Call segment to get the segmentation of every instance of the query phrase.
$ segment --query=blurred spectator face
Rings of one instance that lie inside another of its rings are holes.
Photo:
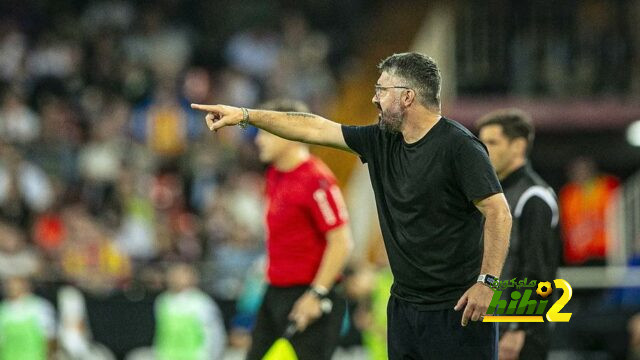
[[[10,90],[5,97],[4,101],[0,109],[0,136],[12,143],[17,143],[26,144],[36,140],[40,132],[40,121],[38,115],[30,109],[29,109],[20,93],[16,90]]]
[[[185,264],[178,264],[180,265],[175,265],[170,268],[167,275],[167,281],[168,289],[173,292],[179,292],[192,287],[196,285],[197,281],[197,276],[194,269],[190,266]]]
[[[4,294],[7,298],[11,299],[15,299],[29,292],[30,288],[28,280],[24,278],[20,277],[12,277],[5,280],[3,284],[3,288]]]
[[[519,143],[525,140],[523,139],[510,139],[505,135],[501,126],[499,125],[488,125],[483,127],[482,127],[479,133],[479,138],[485,145],[489,152],[490,160],[495,169],[497,174],[504,174],[514,160],[524,155],[524,148]]]
[[[161,210],[167,210],[181,203],[183,194],[182,193],[182,184],[181,180],[177,174],[170,173],[166,174],[162,174],[155,177],[152,182],[149,195],[155,207]]]
[[[286,152],[293,144],[291,141],[279,137],[262,130],[260,130],[255,141],[259,151],[260,160],[266,163],[273,163],[283,156]]]
[[[205,69],[199,68],[192,68],[186,73],[183,86],[183,93],[185,98],[192,102],[206,102],[211,90],[210,78],[209,74]]]
[[[568,173],[569,177],[572,182],[581,183],[585,183],[595,177],[597,173],[596,168],[596,164],[592,159],[588,158],[581,157],[573,161],[569,166]]]
[[[8,253],[15,253],[20,250],[23,246],[23,242],[22,235],[18,230],[13,227],[4,225],[0,225],[0,251]]]

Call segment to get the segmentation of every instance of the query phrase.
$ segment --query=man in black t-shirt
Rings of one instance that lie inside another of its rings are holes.
[[[215,131],[225,126],[250,124],[287,139],[329,146],[357,153],[363,161],[368,163],[384,240],[394,278],[388,309],[388,350],[390,359],[491,359],[497,356],[497,324],[477,322],[485,314],[494,292],[487,284],[500,275],[508,246],[511,218],[508,206],[484,145],[464,127],[440,115],[440,71],[432,59],[417,52],[391,55],[379,65],[380,74],[372,101],[380,111],[377,125],[353,127],[341,125],[313,114],[288,112],[283,113],[215,105],[191,105],[208,113],[205,119],[210,130]]]
[[[551,281],[555,279],[560,257],[561,247],[558,231],[559,212],[555,193],[528,164],[527,155],[532,146],[534,137],[534,128],[528,114],[516,109],[504,109],[492,112],[482,117],[477,124],[480,138],[489,150],[491,161],[499,178],[512,213],[513,222],[509,253],[503,269],[503,278],[508,280],[514,278],[522,279],[527,278],[539,281]],[[508,360],[541,359],[546,358],[550,346],[549,323],[502,323],[500,329],[499,354],[501,359]],[[511,298],[508,289],[502,298]]]

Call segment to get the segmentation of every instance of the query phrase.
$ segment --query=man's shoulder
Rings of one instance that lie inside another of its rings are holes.
[[[555,193],[552,189],[542,177],[534,170],[530,167],[528,167],[525,173],[525,177],[523,177],[526,185],[531,186],[538,186],[542,188],[546,189],[555,195]]]
[[[439,133],[439,137],[444,145],[454,154],[458,154],[461,151],[469,151],[471,150],[485,152],[488,156],[488,151],[486,147],[472,132],[459,122],[444,117],[442,118],[443,124],[442,129]]]
[[[27,302],[34,306],[40,310],[47,312],[53,312],[54,308],[51,302],[44,298],[36,295],[32,295],[28,298]]]
[[[296,174],[296,179],[306,188],[310,190],[315,190],[319,187],[327,186],[328,187],[336,183],[337,181],[334,174],[322,159],[319,158],[312,155],[300,168],[298,174]]]
[[[478,139],[470,130],[460,123],[454,120],[444,117],[442,117],[443,124],[441,134],[449,142],[455,145],[465,142],[470,141],[479,141]]]
[[[530,168],[525,171],[525,175],[519,180],[520,193],[512,213],[518,217],[522,214],[525,208],[534,209],[539,209],[548,208],[555,218],[557,216],[558,206],[557,196],[553,189],[534,171]]]

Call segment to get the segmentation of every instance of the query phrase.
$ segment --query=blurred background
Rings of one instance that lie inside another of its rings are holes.
[[[421,51],[438,61],[443,77],[443,114],[470,127],[483,114],[502,107],[521,107],[533,116],[537,134],[531,158],[533,166],[559,195],[564,254],[559,276],[573,285],[573,297],[564,311],[573,313],[570,323],[555,323],[551,359],[640,359],[640,208],[640,0],[481,1],[380,1],[376,0],[230,1],[163,0],[159,1],[0,1],[0,278],[6,286],[2,298],[34,293],[45,302],[41,315],[51,320],[42,332],[62,359],[151,359],[159,321],[154,302],[167,288],[166,272],[178,263],[187,263],[199,272],[198,287],[213,299],[218,309],[211,321],[219,322],[228,334],[220,351],[225,359],[242,359],[263,286],[264,248],[262,170],[253,141],[255,130],[226,129],[213,135],[205,130],[203,115],[188,108],[191,102],[254,107],[272,97],[291,97],[306,101],[314,112],[346,124],[373,124],[378,113],[371,101],[379,61],[394,52]],[[368,174],[355,156],[321,147],[313,151],[332,167],[345,191],[357,248],[344,278],[351,309],[336,359],[379,359],[384,338],[384,304],[391,281],[381,243]]]

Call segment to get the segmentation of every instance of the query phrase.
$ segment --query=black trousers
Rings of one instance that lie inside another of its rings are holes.
[[[252,345],[247,356],[247,360],[260,360],[278,338],[283,335],[289,321],[288,316],[294,304],[307,290],[308,286],[285,287],[285,288],[269,286],[266,292],[257,316],[256,324],[252,336]],[[346,309],[346,300],[333,289],[328,295],[334,304],[331,312],[322,316],[306,328],[303,332],[295,334],[290,340],[299,360],[329,360],[338,344],[344,316]]]
[[[550,345],[549,328],[547,323],[536,323],[527,330],[523,347],[521,350],[519,360],[531,360],[546,359],[549,351]]]
[[[461,326],[462,312],[450,309],[430,311],[420,310],[413,305],[392,295],[389,301],[387,310],[388,320],[388,354],[390,360],[454,359],[497,359],[498,329],[497,323],[486,323],[469,321],[466,327]]]

